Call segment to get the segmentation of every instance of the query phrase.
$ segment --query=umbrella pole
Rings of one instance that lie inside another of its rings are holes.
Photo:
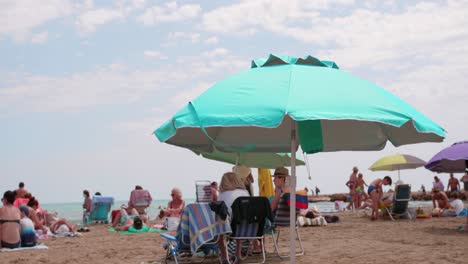
[[[398,181],[400,181],[400,169],[398,169]]]
[[[296,223],[295,218],[296,220],[296,161],[296,143],[297,145],[296,138],[296,123],[293,119],[292,123],[291,134],[291,177],[290,186],[291,190],[290,201],[291,199],[290,208],[290,263],[295,263],[295,255],[296,250],[295,245],[296,237],[295,233]]]

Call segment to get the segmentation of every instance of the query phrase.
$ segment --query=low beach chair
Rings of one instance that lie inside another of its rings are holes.
[[[274,245],[277,256],[281,258],[287,258],[290,256],[289,253],[287,255],[283,255],[280,251],[279,241],[281,230],[288,230],[291,228],[295,228],[296,235],[296,239],[299,243],[299,251],[296,251],[296,256],[304,255],[304,250],[301,239],[299,234],[297,220],[297,216],[299,212],[299,209],[308,209],[308,202],[307,196],[300,194],[296,194],[296,213],[295,226],[293,227],[290,226],[290,205],[289,207],[290,194],[286,192],[281,198],[277,208],[274,216],[274,220],[270,231]]]
[[[209,181],[197,181],[195,182],[196,186],[196,202],[199,203],[208,203],[212,201],[212,197],[211,182]]]
[[[173,236],[166,233],[160,234],[161,238],[166,240],[162,247],[166,250],[166,261],[173,260],[177,263],[180,263],[180,258],[185,257],[191,257],[202,251],[204,256],[208,256],[214,252],[218,252],[218,248],[216,244],[222,234],[231,234],[231,228],[227,220],[220,220],[211,209],[209,203],[193,203],[186,206],[182,213],[180,224],[177,229],[177,235]]]
[[[109,214],[112,206],[114,202],[114,198],[113,197],[101,196],[94,196],[91,203],[91,208],[89,213],[90,214],[85,216],[85,223],[88,224],[94,221],[98,222],[102,222],[106,224],[110,223],[109,222]]]
[[[245,260],[252,251],[253,245],[253,241],[258,240],[261,242],[262,255],[263,259],[261,263],[265,263],[266,259],[266,254],[264,240],[264,230],[266,220],[273,221],[270,204],[268,199],[264,197],[238,197],[234,202],[231,208],[232,208],[233,215],[231,221],[232,234],[229,239],[236,241],[248,241],[247,250],[240,256],[241,260]],[[237,243],[238,246],[241,243]]]
[[[393,221],[395,220],[394,216],[398,216],[407,215],[409,219],[412,219],[411,215],[408,211],[408,204],[411,198],[411,185],[407,184],[400,184],[396,186],[395,191],[395,196],[392,205],[386,207],[386,210],[391,220]]]

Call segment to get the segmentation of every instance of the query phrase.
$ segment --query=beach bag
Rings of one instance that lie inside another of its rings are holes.
[[[177,228],[180,222],[180,218],[178,217],[167,217],[165,220],[164,227],[169,231],[173,231],[177,230]]]

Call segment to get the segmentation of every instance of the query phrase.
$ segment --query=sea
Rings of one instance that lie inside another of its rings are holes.
[[[60,217],[64,218],[68,221],[72,223],[81,224],[83,212],[82,203],[76,202],[71,203],[57,203],[41,204],[42,208],[49,211],[56,211]],[[151,206],[147,209],[148,215],[151,219],[155,219],[160,210],[161,207],[166,207],[169,201],[170,200],[153,200]],[[316,202],[312,203],[309,203],[309,207],[316,206],[320,212],[327,213],[336,212],[334,202]],[[432,201],[410,201],[409,207],[428,207],[432,206]],[[119,209],[122,204],[127,204],[127,201],[115,201],[113,206],[111,210]],[[195,202],[195,199],[185,199],[186,204]]]

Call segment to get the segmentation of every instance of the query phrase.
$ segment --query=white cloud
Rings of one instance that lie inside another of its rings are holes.
[[[173,22],[185,20],[194,18],[198,16],[201,11],[201,7],[198,5],[179,5],[175,2],[169,2],[163,5],[156,5],[149,8],[141,15],[137,17],[137,20],[145,25],[153,25],[166,22]]]
[[[43,32],[36,34],[31,37],[31,43],[38,44],[45,44],[43,43],[47,42],[48,36],[48,32]]]
[[[144,56],[152,58],[161,59],[167,59],[167,56],[163,55],[161,52],[152,50],[148,50],[144,51]]]
[[[34,0],[12,1],[1,0],[0,3],[0,39],[4,36],[11,36],[17,41],[23,41],[27,39],[32,30],[47,22],[69,15],[72,11],[72,4],[67,0],[44,0],[38,1]]]
[[[101,8],[99,9],[94,9],[86,11],[80,14],[77,19],[76,24],[79,31],[84,34],[87,34],[95,32],[97,27],[116,20],[120,20],[125,18],[125,14],[120,10],[112,9]]]
[[[170,32],[168,36],[168,40],[171,41],[189,40],[192,43],[198,43],[200,40],[200,34],[198,33],[177,32],[176,32]]]
[[[210,44],[213,45],[218,43],[219,41],[219,39],[215,36],[211,37],[210,37],[204,40],[205,45],[206,44]]]

